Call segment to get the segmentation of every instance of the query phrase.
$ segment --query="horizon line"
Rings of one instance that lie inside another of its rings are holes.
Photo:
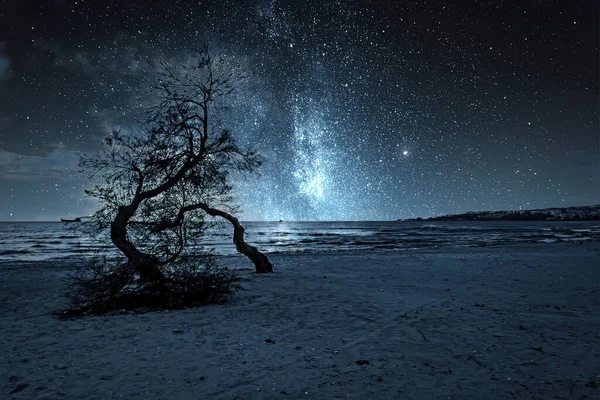
[[[559,206],[540,208],[518,209],[488,210],[471,210],[466,212],[458,213],[442,214],[407,218],[360,220],[361,219],[353,220],[274,220],[246,220],[240,219],[240,221],[245,223],[250,222],[271,222],[275,223],[304,222],[397,222],[415,220],[419,218],[424,219],[449,216],[458,216],[473,213],[506,212],[529,211],[540,211],[554,209],[582,208],[587,207],[600,207],[600,203],[594,204],[577,205],[563,206]],[[38,222],[42,223],[57,222],[64,222],[59,219],[46,220],[0,220],[0,223],[33,223]],[[83,219],[89,218],[92,216],[82,216],[77,218]]]

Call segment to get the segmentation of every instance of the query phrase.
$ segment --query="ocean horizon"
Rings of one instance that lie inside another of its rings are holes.
[[[268,253],[300,253],[354,251],[401,251],[421,249],[431,249],[450,246],[490,246],[506,244],[572,242],[600,239],[600,224],[596,221],[526,221],[520,222],[504,221],[296,221],[244,221],[246,241]],[[43,260],[68,257],[84,257],[102,254],[119,255],[107,235],[93,236],[81,231],[82,224],[54,221],[16,222],[0,221],[0,261],[31,260]],[[237,253],[232,241],[232,228],[227,222],[220,222],[208,229],[202,242],[204,248],[218,255],[233,255]]]

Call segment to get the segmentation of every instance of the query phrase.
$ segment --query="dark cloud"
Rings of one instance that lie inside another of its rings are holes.
[[[4,42],[0,42],[0,80],[4,79],[7,77],[10,65],[10,60],[4,53],[5,44]]]

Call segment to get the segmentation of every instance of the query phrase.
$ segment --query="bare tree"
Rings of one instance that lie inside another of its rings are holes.
[[[206,50],[201,50],[190,61],[174,66],[164,63],[154,89],[157,100],[148,110],[148,118],[143,132],[126,134],[115,132],[105,141],[107,148],[102,152],[82,158],[81,165],[103,183],[86,192],[98,200],[100,207],[91,219],[99,229],[110,227],[110,240],[127,258],[127,268],[147,281],[165,284],[164,267],[183,257],[191,257],[198,248],[199,240],[205,232],[205,215],[224,218],[234,226],[233,240],[239,252],[249,257],[258,273],[272,272],[273,268],[268,258],[256,248],[244,242],[244,229],[234,215],[237,207],[230,206],[232,199],[229,181],[231,173],[255,171],[263,161],[257,151],[239,146],[228,130],[223,128],[215,114],[244,82],[245,77],[237,68],[222,57],[214,57]]]

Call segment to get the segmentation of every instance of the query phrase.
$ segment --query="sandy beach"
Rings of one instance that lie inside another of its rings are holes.
[[[582,243],[529,244],[516,246],[467,247],[408,251],[387,251],[270,255],[277,273],[256,276],[245,257],[223,257],[224,264],[240,269],[244,288],[226,304],[178,311],[160,311],[141,314],[128,313],[61,321],[50,313],[64,304],[64,278],[73,261],[16,262],[0,264],[0,385],[2,398],[29,399],[103,399],[124,398],[159,399],[598,399],[600,381],[600,262],[598,241]]]

